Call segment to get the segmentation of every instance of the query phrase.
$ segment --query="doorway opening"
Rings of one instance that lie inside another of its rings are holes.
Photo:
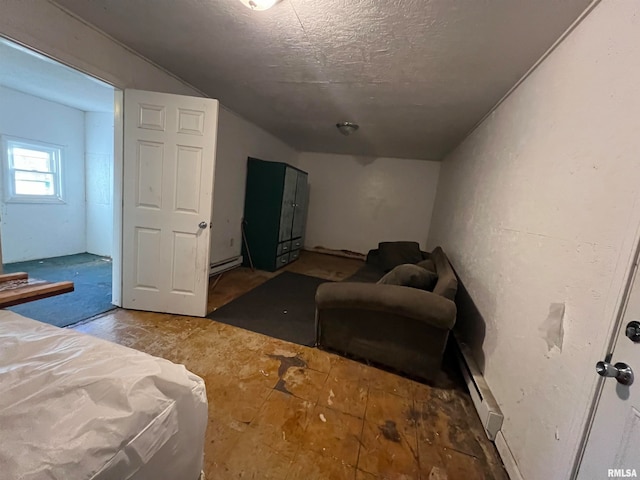
[[[27,272],[31,278],[49,281],[74,281],[74,292],[9,308],[28,317],[59,326],[67,326],[112,309],[113,268],[112,257],[117,254],[114,239],[114,87],[5,39],[0,38],[0,127],[1,152],[0,215],[1,255],[4,273]]]

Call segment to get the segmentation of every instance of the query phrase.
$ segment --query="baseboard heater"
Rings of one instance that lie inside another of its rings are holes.
[[[220,274],[237,267],[241,265],[243,261],[243,256],[239,256],[237,257],[232,257],[232,258],[210,264],[210,271],[209,276]]]
[[[458,361],[473,402],[488,438],[494,442],[509,477],[513,480],[522,480],[522,475],[502,433],[501,429],[504,417],[478,366],[475,361],[468,345],[456,339]]]
[[[471,351],[465,343],[455,340],[458,347],[458,361],[473,402],[481,421],[487,435],[490,440],[495,441],[497,433],[499,432],[503,422],[504,417],[497,403],[472,355]]]

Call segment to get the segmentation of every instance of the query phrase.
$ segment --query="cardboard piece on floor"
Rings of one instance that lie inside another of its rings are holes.
[[[74,291],[74,283],[69,281],[57,282],[53,283],[34,279],[29,279],[27,273],[23,272],[0,275],[0,308],[8,307]]]

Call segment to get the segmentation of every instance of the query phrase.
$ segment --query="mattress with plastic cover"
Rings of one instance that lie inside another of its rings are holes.
[[[0,309],[0,479],[147,480],[197,480],[202,468],[204,436],[207,423],[207,401],[204,381],[180,365],[131,349],[70,330],[58,328]]]

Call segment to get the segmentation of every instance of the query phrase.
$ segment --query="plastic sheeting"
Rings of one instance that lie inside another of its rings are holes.
[[[48,480],[57,479],[127,480],[198,479],[202,468],[204,436],[207,423],[207,401],[204,381],[180,365],[80,333],[51,326],[21,316],[9,311],[0,310],[0,479]]]

